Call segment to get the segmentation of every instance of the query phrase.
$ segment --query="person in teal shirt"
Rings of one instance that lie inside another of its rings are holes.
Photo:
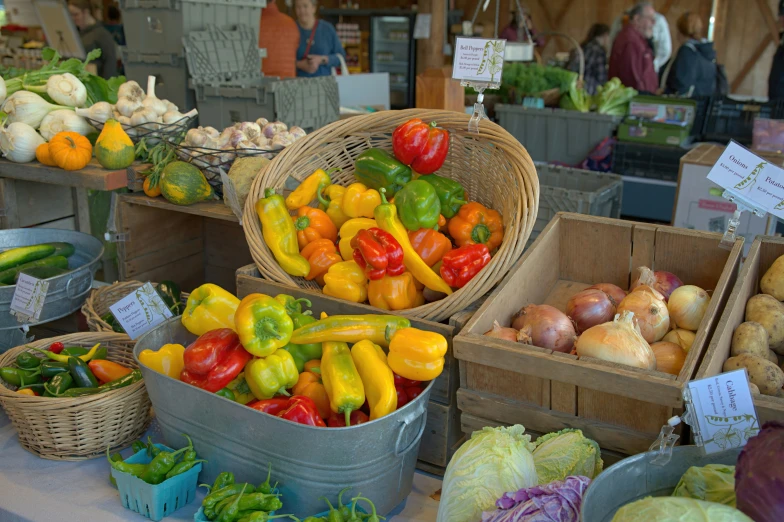
[[[346,53],[341,44],[334,26],[328,22],[316,19],[316,10],[317,0],[295,0],[295,8],[300,36],[296,65],[298,77],[330,76],[332,67],[339,68],[341,64],[338,55],[345,57]]]

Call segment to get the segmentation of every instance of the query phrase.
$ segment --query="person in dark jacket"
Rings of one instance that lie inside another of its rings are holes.
[[[100,23],[93,16],[90,0],[68,0],[68,9],[72,19],[78,30],[86,53],[88,53],[96,48],[101,49],[101,56],[95,61],[98,77],[108,78],[118,75],[116,42],[109,31]]]
[[[677,23],[678,30],[685,41],[681,46],[671,67],[666,82],[666,89],[668,93],[689,97],[698,96],[712,96],[716,90],[716,54],[713,43],[702,39],[703,23],[699,15],[693,12],[687,12],[680,17]]]
[[[768,82],[769,86],[769,91],[768,96],[770,100],[779,99],[784,99],[784,38],[782,38],[781,43],[777,49],[774,56]],[[779,14],[779,28],[784,27],[784,0],[780,0],[778,12]]]
[[[584,88],[588,94],[594,95],[598,86],[605,84],[608,80],[608,57],[607,50],[609,45],[610,33],[610,27],[604,24],[598,23],[591,27],[585,40],[581,45],[584,57]],[[573,50],[571,54],[568,69],[579,73],[579,56],[577,50]]]

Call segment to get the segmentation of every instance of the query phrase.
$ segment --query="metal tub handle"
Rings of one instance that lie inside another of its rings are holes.
[[[413,409],[399,421],[401,425],[395,445],[395,457],[399,457],[409,451],[413,447],[423,434],[425,428],[426,420],[424,413],[424,406],[421,405],[417,408]],[[400,446],[403,436],[407,428],[416,418],[420,418],[420,425],[417,431],[417,433],[406,447],[401,450]]]
[[[66,293],[70,299],[77,299],[89,292],[92,286],[93,280],[93,275],[91,271],[88,271],[88,277],[86,280],[87,284],[85,289],[77,294],[73,294],[71,286],[72,282],[77,279],[76,277],[69,279],[66,285]]]

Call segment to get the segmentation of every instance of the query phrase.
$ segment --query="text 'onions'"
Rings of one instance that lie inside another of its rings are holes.
[[[656,361],[656,370],[662,372],[678,376],[684,364],[686,356],[686,352],[677,344],[670,342],[656,342],[651,345]]]
[[[633,291],[637,286],[646,285],[651,287],[659,292],[663,295],[665,302],[667,301],[674,290],[683,285],[683,282],[675,275],[669,272],[663,271],[654,271],[647,267],[642,266],[637,269],[639,273],[637,278],[630,287]]]
[[[586,289],[576,294],[569,299],[566,309],[566,313],[574,322],[578,333],[582,332],[594,326],[610,321],[615,315],[616,307],[611,298],[604,292],[598,289]]]
[[[539,347],[567,353],[571,351],[574,345],[574,338],[576,334],[572,321],[561,311],[549,305],[538,305],[530,304],[519,311],[513,318],[512,327],[520,331],[518,341]]]
[[[627,296],[627,292],[616,285],[609,283],[600,283],[589,287],[591,289],[597,289],[602,291],[605,293],[613,300],[616,307]]]
[[[577,355],[583,357],[590,357],[606,361],[644,369],[656,370],[656,361],[653,351],[642,335],[634,319],[634,313],[630,311],[624,311],[615,316],[614,321],[595,326],[584,332],[577,340],[575,344]]]
[[[670,297],[668,308],[673,325],[678,328],[692,331],[696,331],[700,324],[710,302],[710,297],[706,291],[694,285],[685,285],[675,290]]]
[[[501,327],[498,321],[494,321],[492,329],[482,335],[495,338],[502,339],[514,342],[517,342],[518,336],[518,331],[513,328]]]
[[[670,328],[670,320],[667,307],[657,291],[646,286],[635,288],[621,303],[618,308],[619,313],[627,311],[633,312],[635,320],[643,337],[649,344],[661,340]]]
[[[696,337],[696,333],[682,329],[676,329],[667,333],[662,340],[663,341],[677,344],[687,353],[688,353]]]

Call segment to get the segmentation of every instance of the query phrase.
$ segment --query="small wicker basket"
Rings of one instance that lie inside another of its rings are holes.
[[[316,282],[290,276],[281,268],[264,241],[255,203],[264,195],[266,189],[272,188],[284,195],[317,169],[342,168],[332,176],[333,183],[345,186],[355,182],[353,174],[355,157],[370,148],[377,147],[391,150],[391,134],[397,126],[413,118],[436,122],[450,131],[450,149],[446,162],[438,174],[461,182],[472,199],[501,212],[504,220],[504,240],[490,263],[464,287],[442,300],[399,312],[405,315],[437,321],[444,320],[486,294],[502,278],[521,255],[536,220],[539,195],[538,177],[533,162],[523,146],[503,128],[487,120],[481,122],[478,135],[468,132],[469,115],[457,112],[413,109],[401,111],[384,111],[332,123],[305,137],[283,150],[254,181],[245,205],[243,224],[250,250],[262,277],[288,285],[320,290]]]
[[[124,282],[116,282],[110,285],[101,287],[93,290],[87,298],[84,303],[81,310],[86,320],[89,330],[93,332],[113,332],[113,328],[100,317],[109,312],[109,307],[143,285],[144,283],[137,281],[126,281]],[[182,292],[181,297],[183,303],[187,301],[188,293]],[[152,283],[154,287],[157,287],[157,283]]]
[[[109,392],[76,398],[60,398],[29,396],[17,393],[14,387],[0,379],[0,403],[17,431],[20,444],[28,451],[46,459],[75,461],[104,456],[108,446],[110,449],[125,447],[145,431],[151,419],[151,404],[143,381]],[[98,342],[109,349],[107,359],[134,368],[138,367],[133,357],[133,342],[126,335],[114,333],[77,333],[42,340],[11,349],[0,356],[0,367],[12,365],[19,354],[28,350],[37,356],[43,355],[28,348],[46,349],[50,344],[58,341],[68,346],[91,347]]]

